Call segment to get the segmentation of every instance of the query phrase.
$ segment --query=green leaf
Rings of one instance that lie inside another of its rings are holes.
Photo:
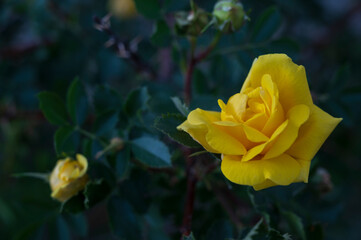
[[[268,233],[267,235],[267,239],[270,240],[292,240],[292,239],[289,233],[282,234],[278,231],[276,229],[270,228]]]
[[[129,202],[123,199],[118,196],[114,196],[109,199],[107,206],[110,224],[110,226],[115,235],[122,239],[133,240],[137,240],[142,239],[141,235],[140,228],[137,218],[134,212],[132,207]]]
[[[111,110],[106,112],[105,112],[98,117],[95,122],[94,127],[94,131],[96,135],[100,136],[104,135],[113,130],[115,130],[116,125],[118,122],[118,112],[116,111]]]
[[[158,0],[134,0],[136,7],[137,11],[144,16],[151,19],[155,19],[159,17],[160,15],[160,5]]]
[[[171,37],[169,28],[167,24],[164,20],[158,20],[156,23],[153,33],[151,37],[151,42],[155,45],[160,47],[169,46],[169,42],[171,41]]]
[[[252,228],[248,233],[243,239],[244,240],[253,240],[253,237],[257,235],[260,227],[263,221],[263,219],[260,219]]]
[[[88,156],[86,157],[91,158],[96,157],[99,152],[103,151],[103,148],[102,143],[101,143],[97,140],[88,139],[84,139],[83,141],[83,145],[82,147],[84,156]]]
[[[107,161],[92,161],[88,171],[88,175],[90,176],[90,179],[92,179],[96,182],[100,181],[101,179],[105,182],[111,187],[113,187],[116,183],[116,178],[115,178],[113,169],[109,165]]]
[[[39,103],[39,107],[43,113],[46,119],[52,124],[61,126],[69,124],[67,120],[67,113],[64,102],[62,100],[59,96],[53,93],[49,92],[42,92],[38,94]]]
[[[6,225],[8,225],[13,224],[16,220],[16,216],[14,210],[11,208],[10,203],[6,202],[4,199],[0,198],[0,221]]]
[[[117,179],[118,179],[118,181],[124,178],[125,175],[129,166],[130,156],[131,158],[130,150],[130,146],[127,144],[126,143],[121,151],[118,151],[113,154],[107,156],[107,160],[112,169],[113,169]]]
[[[17,230],[12,238],[13,240],[17,240],[32,239],[30,238],[35,235],[33,234],[43,225],[45,220],[43,219],[39,219],[41,220],[36,220],[24,226],[20,229],[17,229]]]
[[[306,236],[303,225],[302,220],[299,216],[294,213],[290,211],[283,211],[282,214],[287,220],[288,223],[290,227],[293,231],[300,239],[305,240],[306,240]]]
[[[176,129],[182,122],[186,120],[186,118],[179,114],[167,114],[157,118],[154,125],[157,129],[161,131],[168,136],[179,143],[184,145],[190,147],[198,148],[202,146],[198,143],[187,133],[181,130]]]
[[[84,195],[80,192],[79,193],[61,204],[60,209],[60,213],[66,212],[74,214],[76,214],[84,211],[85,209],[84,201],[85,199]]]
[[[130,156],[130,147],[127,145],[125,145],[123,149],[116,154],[115,171],[118,178],[122,178],[125,174],[129,164]]]
[[[125,103],[124,108],[125,112],[128,116],[132,117],[138,114],[147,108],[147,104],[150,98],[146,87],[143,87],[132,91],[128,96]]]
[[[171,166],[171,156],[167,147],[164,143],[152,137],[142,137],[131,141],[132,147],[132,151],[137,160],[141,162],[150,167],[158,168],[169,167]]]
[[[247,194],[249,198],[252,205],[256,212],[260,213],[263,217],[263,218],[268,226],[270,223],[270,216],[266,211],[262,211],[256,202],[255,197],[251,191],[255,192],[254,191],[251,187],[248,187],[247,190]]]
[[[260,42],[269,40],[275,33],[278,29],[280,26],[282,21],[281,16],[281,15],[276,7],[270,7],[263,11],[261,14],[257,19],[254,26],[251,39],[255,42]]]
[[[129,178],[120,184],[119,189],[119,194],[129,201],[135,211],[140,214],[145,214],[147,211],[150,204],[150,199],[149,184],[151,180],[149,174],[145,171],[133,170]]]
[[[95,90],[94,95],[94,106],[97,113],[103,113],[110,110],[117,110],[121,108],[122,106],[122,102],[120,97],[117,91],[108,86],[100,86]]]
[[[179,98],[180,97],[172,97],[171,99],[173,102],[175,106],[178,110],[183,116],[187,117],[190,111],[189,110],[187,106],[183,103],[182,102]]]
[[[85,120],[87,115],[88,107],[87,99],[84,87],[78,78],[75,78],[69,88],[67,94],[67,108],[72,121],[78,125],[82,125]]]
[[[145,221],[143,225],[144,226],[145,226],[147,231],[144,235],[145,240],[146,239],[153,240],[169,240],[171,239],[170,234],[163,230],[167,227],[167,225],[169,220],[162,215],[155,205],[151,205],[153,206],[147,211],[143,218]]]
[[[52,239],[66,240],[68,239],[70,240],[71,238],[70,230],[66,222],[62,216],[60,214],[56,219],[56,233],[55,233],[51,235],[55,238]]]
[[[76,151],[78,146],[79,140],[79,133],[75,132],[73,127],[68,126],[64,126],[59,128],[56,132],[54,136],[54,142],[55,150],[58,156],[60,156],[64,153],[68,155],[74,154]]]
[[[84,192],[85,199],[84,202],[86,208],[88,209],[100,202],[108,196],[111,190],[110,187],[107,182],[102,179],[98,179],[90,182],[86,185]]]
[[[30,172],[26,172],[24,173],[18,173],[11,175],[14,177],[19,178],[24,177],[28,177],[40,179],[46,182],[50,182],[49,181],[50,174],[48,173],[42,173]]]
[[[80,213],[82,214],[75,214],[77,215],[71,214],[64,214],[64,217],[69,227],[71,228],[72,232],[73,233],[74,233],[78,236],[82,237],[86,237],[88,229],[87,222],[86,218],[85,218],[84,214]]]

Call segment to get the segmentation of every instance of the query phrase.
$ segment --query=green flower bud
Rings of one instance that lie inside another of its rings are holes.
[[[218,1],[214,7],[213,14],[216,20],[216,25],[218,28],[220,30],[227,33],[233,32],[239,29],[243,26],[244,23],[248,18],[245,12],[244,11],[243,5],[237,0],[220,0],[222,1]]]
[[[177,33],[177,34],[182,35],[193,36],[197,36],[201,34],[204,28],[209,22],[208,13],[203,10],[198,8],[196,11],[184,12],[185,11],[177,12],[175,15],[175,29]]]

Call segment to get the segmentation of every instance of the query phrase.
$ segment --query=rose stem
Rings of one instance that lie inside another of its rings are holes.
[[[186,236],[189,236],[191,232],[191,225],[193,212],[195,197],[195,188],[198,181],[198,180],[193,169],[194,161],[194,159],[188,157],[186,163],[186,172],[187,182],[186,199],[184,211],[183,221],[181,229],[182,234]],[[188,155],[189,151],[190,150],[186,151],[187,155]]]
[[[191,50],[190,59],[187,68],[185,78],[185,86],[184,91],[185,101],[188,106],[191,100],[192,90],[191,84],[192,86],[192,77],[195,66],[206,58],[212,51],[215,47],[219,41],[221,36],[221,32],[217,32],[217,33],[209,46],[202,52],[197,56],[194,56],[195,47],[196,43],[196,39],[194,37],[190,39],[191,46]]]

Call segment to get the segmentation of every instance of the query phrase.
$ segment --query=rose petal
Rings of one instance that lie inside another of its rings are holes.
[[[309,120],[301,127],[299,131],[299,135],[297,139],[291,147],[286,152],[295,158],[300,159],[307,161],[311,161],[324,142],[334,129],[338,125],[342,118],[335,118],[330,115],[316,106],[314,104],[311,108],[311,112]]]
[[[190,112],[187,118],[190,124],[195,125],[204,124],[208,124],[215,121],[220,121],[220,114],[219,112],[211,111],[206,111],[198,108]]]
[[[264,74],[269,74],[276,85],[277,85],[279,93],[279,100],[283,108],[286,112],[294,106],[300,104],[304,104],[311,107],[313,103],[308,85],[304,67],[296,64],[285,54],[270,54],[261,56],[254,61],[246,80],[242,88],[241,93],[250,87],[255,88],[261,86],[261,81]]]
[[[263,159],[273,158],[278,156],[282,154],[296,141],[298,134],[300,126],[308,120],[310,112],[309,107],[305,105],[302,104],[292,107],[288,113],[288,118],[289,122],[285,130],[279,135],[265,155]]]
[[[248,140],[250,140],[252,142],[264,142],[269,140],[269,138],[261,132],[256,129],[251,127],[244,124],[242,124],[243,128]]]
[[[224,131],[223,131],[215,126],[209,126],[207,135],[206,136],[206,140],[209,145],[210,146],[217,151],[224,154],[237,155],[244,155],[247,151],[243,144],[237,139],[233,137],[233,136]]]
[[[88,167],[88,162],[86,158],[81,154],[76,154],[76,158],[78,162],[82,167],[80,172],[79,173],[79,177],[84,175],[87,171]]]
[[[283,131],[287,128],[288,124],[289,121],[287,120],[281,124],[275,131],[271,137],[267,142],[254,147],[251,149],[243,156],[242,161],[247,161],[251,160],[256,156],[259,154],[261,154],[268,146],[272,144]]]
[[[300,173],[298,177],[295,180],[295,182],[303,182],[307,183],[308,182],[309,172],[311,161],[297,160],[301,167]]]
[[[241,157],[237,156],[223,155],[222,160],[221,169],[226,178],[235,183],[245,185],[252,185],[250,186],[258,185],[264,183],[268,179],[279,185],[287,185],[293,182],[299,175],[301,167],[299,163],[295,159],[285,153],[275,158],[264,160],[257,160],[245,162],[241,161]]]
[[[199,143],[208,151],[214,153],[221,153],[211,147],[207,142],[205,137],[208,131],[208,129],[207,125],[203,124],[194,125],[189,123],[189,121],[187,120],[177,127],[178,130],[182,130],[188,133],[193,139]]]
[[[270,180],[267,179],[267,180],[260,184],[254,185],[253,187],[255,191],[256,189],[256,191],[271,187],[278,185],[276,184]]]

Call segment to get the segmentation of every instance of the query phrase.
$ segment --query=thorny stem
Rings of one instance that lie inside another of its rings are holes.
[[[189,61],[186,72],[185,79],[185,84],[184,93],[185,101],[188,105],[189,104],[191,100],[192,90],[192,77],[195,66],[206,58],[215,47],[219,41],[221,36],[221,32],[218,32],[211,43],[203,52],[199,53],[199,55],[195,56],[194,55],[195,48],[196,42],[194,38],[191,38],[190,43],[191,41],[191,52]]]
[[[195,188],[198,181],[198,179],[195,174],[193,166],[194,164],[194,159],[193,159],[189,157],[188,156],[186,166],[187,182],[187,186],[186,199],[184,212],[183,221],[182,225],[181,230],[183,236],[189,236],[191,232],[191,227],[193,211],[194,206],[195,194]],[[189,155],[189,151],[188,150],[187,155]]]

